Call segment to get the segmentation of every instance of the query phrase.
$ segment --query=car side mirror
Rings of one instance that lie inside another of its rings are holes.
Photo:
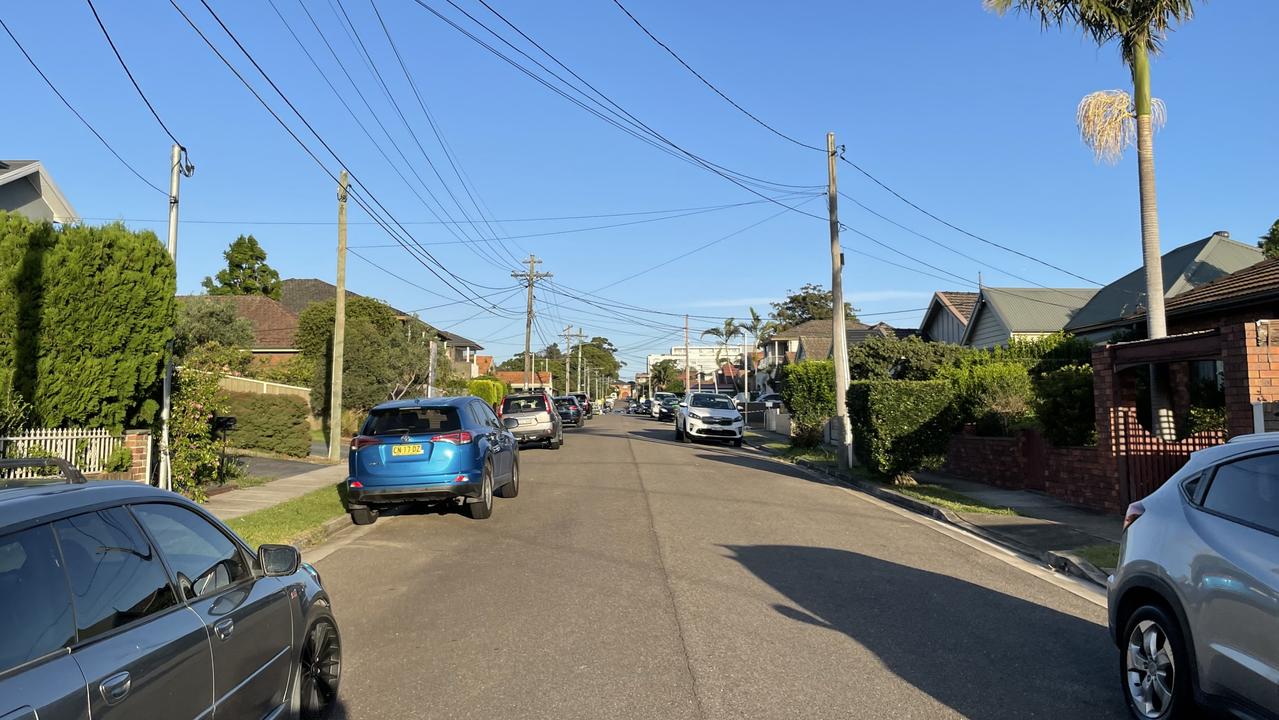
[[[519,422],[518,418],[511,417],[507,417],[503,418],[503,427],[507,429],[513,429],[519,425]]]
[[[271,577],[289,576],[297,572],[301,563],[301,553],[295,546],[276,544],[264,544],[259,547],[257,554],[259,564],[266,576]]]
[[[687,403],[683,402],[679,402],[679,407],[683,408],[687,408],[688,407]]]

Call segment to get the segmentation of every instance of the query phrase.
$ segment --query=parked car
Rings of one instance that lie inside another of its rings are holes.
[[[766,393],[759,396],[754,402],[761,403],[770,409],[783,407],[783,403],[782,396],[777,393]]]
[[[410,503],[462,503],[472,519],[487,519],[492,513],[494,496],[513,499],[519,493],[519,445],[511,429],[520,422],[514,416],[500,420],[482,399],[466,397],[401,400],[384,403],[373,409],[350,446],[347,486],[348,509],[355,525],[373,524],[383,509]]]
[[[509,426],[520,444],[544,443],[551,449],[559,449],[563,441],[563,426],[559,412],[555,409],[554,402],[550,394],[542,391],[531,393],[507,395],[501,403],[499,415],[502,419],[515,418],[517,423]]]
[[[675,421],[675,429],[676,439],[682,442],[690,442],[695,438],[702,438],[722,440],[739,447],[742,443],[743,429],[743,418],[730,398],[714,393],[695,392],[688,394],[683,402],[678,403]]]
[[[1127,508],[1118,566],[1108,586],[1109,627],[1119,652],[1118,670],[1132,717],[1147,719],[1199,718],[1203,709],[1234,711],[1244,717],[1276,717],[1279,707],[1279,576],[1274,568],[1279,553],[1279,432],[1237,437],[1225,444],[1194,453],[1185,466],[1153,493]]]
[[[565,396],[555,398],[555,405],[563,425],[571,425],[575,427],[581,427],[584,421],[581,409],[578,404],[577,399],[573,396]]]
[[[234,718],[321,718],[335,706],[340,679],[342,639],[319,573],[292,546],[264,545],[254,551],[209,513],[181,496],[136,482],[86,481],[63,463],[40,460],[0,460],[0,718],[55,720],[151,718],[193,720],[218,714]],[[22,479],[24,471],[37,465],[63,470],[60,476]]]
[[[663,398],[658,405],[658,419],[662,421],[670,421],[674,419],[680,401],[678,397],[671,397]]]
[[[650,417],[653,416],[653,399],[647,398],[640,403],[639,412]]]
[[[649,411],[652,417],[660,419],[660,413],[662,401],[669,398],[677,398],[675,394],[667,392],[656,392],[653,396],[649,407]]]
[[[588,393],[580,392],[571,394],[578,400],[579,406],[582,410],[584,417],[589,419],[595,415],[595,408]]]

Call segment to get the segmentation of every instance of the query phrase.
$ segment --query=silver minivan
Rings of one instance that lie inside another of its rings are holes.
[[[1109,625],[1119,651],[1119,675],[1132,716],[1146,720],[1169,720],[1201,717],[1204,709],[1225,710],[1241,717],[1279,718],[1279,432],[1237,437],[1226,444],[1194,453],[1187,464],[1154,493],[1128,507],[1119,562],[1109,586]]]

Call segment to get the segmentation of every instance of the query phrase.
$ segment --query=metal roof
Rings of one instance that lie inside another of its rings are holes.
[[[1234,272],[1252,266],[1264,257],[1261,251],[1254,246],[1231,240],[1226,232],[1218,232],[1208,237],[1171,250],[1163,255],[1161,259],[1166,299],[1172,299],[1188,291]],[[1097,291],[1094,297],[1071,318],[1065,329],[1072,332],[1091,331],[1129,320],[1144,313],[1147,303],[1144,268],[1140,267]]]
[[[1074,314],[1096,294],[1097,290],[1089,288],[997,288],[983,287],[980,292],[978,301],[965,331],[964,343],[968,341],[970,335],[977,324],[978,312],[993,311],[1010,333],[1050,333],[1062,330]]]

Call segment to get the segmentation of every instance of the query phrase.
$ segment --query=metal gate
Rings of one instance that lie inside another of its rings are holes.
[[[1118,409],[1122,435],[1118,438],[1121,502],[1124,506],[1131,502],[1144,498],[1159,487],[1185,464],[1193,452],[1225,443],[1227,438],[1225,431],[1215,430],[1204,431],[1178,441],[1170,442],[1159,439],[1140,424],[1135,410],[1128,408]]]

